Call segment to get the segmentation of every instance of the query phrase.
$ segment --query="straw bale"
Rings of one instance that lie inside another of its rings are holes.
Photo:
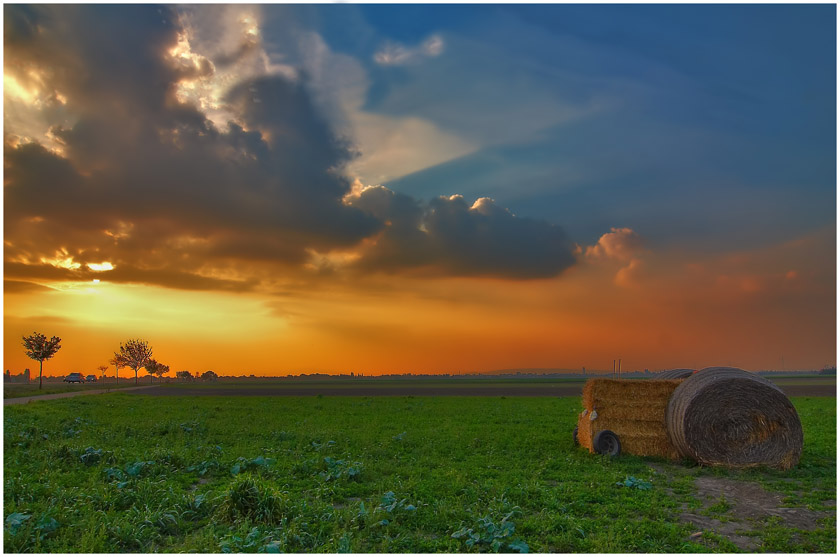
[[[666,411],[666,430],[670,440],[680,455],[707,465],[718,465],[741,468],[764,465],[788,470],[797,464],[801,455],[803,440],[801,423],[795,409],[785,394],[776,386],[760,376],[735,368],[718,368],[705,368],[693,375],[676,388]]]
[[[619,435],[628,436],[628,435],[650,437],[656,437],[664,439],[668,439],[664,424],[664,420],[644,420],[620,419],[612,419],[604,418],[599,414],[598,419],[592,422],[597,431],[608,429]]]
[[[665,415],[667,407],[667,400],[663,401],[656,400],[648,404],[601,404],[596,403],[599,417],[608,420],[649,421],[660,423],[664,425]]]
[[[594,452],[592,441],[596,433],[603,430],[613,431],[619,438],[622,445],[622,452],[643,456],[659,456],[667,458],[678,458],[676,450],[672,445],[665,429],[665,415],[670,397],[681,381],[677,380],[633,380],[591,379],[584,386],[582,398],[585,410],[580,415],[578,425],[578,437],[580,445]]]
[[[648,416],[641,417],[616,413],[614,408],[603,406],[594,411],[585,410],[579,415],[578,424],[578,438],[579,444],[594,453],[592,442],[596,433],[603,430],[610,430],[618,436],[621,443],[623,453],[644,456],[657,456],[673,459],[679,458],[670,441],[664,426],[664,417],[665,405],[660,404],[655,413],[657,417],[648,420]],[[637,412],[643,408],[638,405],[632,406]]]
[[[673,369],[661,372],[656,376],[657,380],[674,379],[685,379],[694,374],[696,370],[684,368],[678,369]]]
[[[619,437],[622,447],[622,452],[640,456],[655,456],[675,460],[679,459],[679,455],[667,436],[660,436],[626,435]]]
[[[622,448],[622,453],[644,456],[656,456],[671,459],[678,459],[679,455],[667,436],[662,425],[651,422],[603,422],[599,419],[590,422],[587,418],[580,418],[578,425],[578,439],[581,446],[594,453],[592,441],[597,432],[605,430],[613,431],[619,438]]]
[[[577,424],[578,430],[578,441],[581,446],[591,451],[592,453],[592,428],[588,413],[587,414],[581,413]]]
[[[640,403],[647,401],[662,400],[667,400],[681,380],[626,380],[604,379],[591,379],[584,385],[582,396],[584,407],[590,410],[597,407],[621,403],[635,402]]]

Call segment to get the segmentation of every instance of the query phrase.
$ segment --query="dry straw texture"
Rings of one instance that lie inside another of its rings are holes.
[[[624,453],[646,456],[658,456],[675,459],[679,456],[671,443],[665,430],[665,414],[670,397],[681,381],[677,380],[647,380],[641,381],[631,380],[591,379],[585,385],[583,391],[583,402],[585,409],[580,415],[578,423],[578,439],[581,445],[593,452],[592,440],[597,432],[604,430],[613,431],[619,438]]]
[[[589,409],[608,405],[623,406],[641,406],[659,403],[667,404],[669,398],[681,381],[677,380],[626,380],[604,379],[590,379],[584,386],[582,393],[584,408]]]
[[[739,468],[765,465],[786,470],[796,465],[801,455],[803,440],[801,424],[795,409],[785,394],[776,386],[760,376],[735,368],[707,368],[691,376],[676,388],[667,408],[666,417],[668,436],[680,455],[707,465],[720,465]]]
[[[578,430],[577,435],[579,444],[591,452],[594,452],[592,448],[592,429],[589,418],[589,414],[587,412],[583,412],[579,415],[578,426]]]

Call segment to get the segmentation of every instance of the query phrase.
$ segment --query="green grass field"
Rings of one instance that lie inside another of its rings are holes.
[[[785,495],[788,506],[833,512],[836,493],[836,398],[794,398],[805,432],[805,448],[800,465],[787,473],[770,470],[728,471],[625,456],[612,460],[574,448],[571,435],[580,407],[580,398],[344,397],[156,397],[117,393],[4,408],[4,552],[519,552],[730,552],[738,549],[726,539],[711,533],[692,537],[693,528],[677,519],[684,508],[725,518],[732,502],[723,501],[706,511],[699,506],[693,482],[702,477],[722,477],[758,483]],[[762,552],[835,552],[835,521],[825,517],[813,531],[789,528],[772,519],[753,525],[750,532]]]

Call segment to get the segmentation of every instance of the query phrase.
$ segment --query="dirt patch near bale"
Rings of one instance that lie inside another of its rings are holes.
[[[823,519],[836,516],[834,511],[815,511],[800,507],[785,507],[782,494],[768,491],[758,483],[735,480],[727,478],[706,476],[694,479],[695,496],[700,502],[699,508],[691,508],[683,502],[679,517],[680,522],[691,524],[694,532],[690,539],[697,540],[704,533],[713,533],[726,539],[741,550],[749,552],[757,551],[763,543],[762,536],[766,521],[775,518],[785,527],[811,531],[821,528],[819,522]],[[651,468],[666,476],[671,475],[665,466],[650,464]]]
[[[698,496],[705,503],[709,503],[707,507],[713,505],[723,497],[733,506],[727,513],[739,519],[762,521],[771,517],[779,517],[787,526],[804,530],[812,530],[818,527],[818,520],[829,515],[825,512],[813,511],[806,508],[783,507],[783,495],[767,491],[762,485],[752,482],[744,482],[725,478],[711,477],[700,477],[695,480]]]

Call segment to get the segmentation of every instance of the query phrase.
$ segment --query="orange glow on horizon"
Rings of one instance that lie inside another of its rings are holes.
[[[280,375],[304,373],[450,373],[532,368],[609,369],[613,358],[622,357],[625,369],[657,369],[725,364],[751,369],[777,369],[781,358],[788,369],[816,369],[835,360],[833,310],[822,302],[834,286],[833,270],[828,266],[790,274],[786,268],[773,271],[766,265],[784,251],[802,247],[796,244],[748,256],[738,267],[749,266],[747,288],[740,274],[716,261],[674,265],[673,256],[646,262],[651,268],[632,290],[616,284],[609,269],[596,265],[581,266],[556,279],[521,281],[493,279],[368,279],[357,284],[287,294],[192,292],[146,286],[89,282],[54,284],[55,290],[5,294],[5,368],[17,373],[32,365],[18,348],[21,335],[35,331],[61,336],[63,348],[46,366],[47,374],[94,370],[106,361],[124,338],[139,337],[150,340],[157,358],[174,370],[215,371],[221,375]]]

